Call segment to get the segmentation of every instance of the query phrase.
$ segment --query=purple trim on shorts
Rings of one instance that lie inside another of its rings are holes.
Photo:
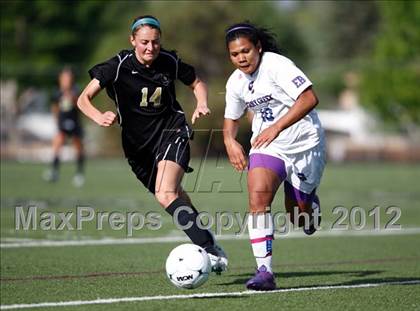
[[[311,203],[315,200],[318,200],[319,205],[319,201],[316,197],[316,188],[309,194],[303,192],[298,189],[294,188],[289,182],[285,181],[284,184],[284,191],[286,196],[295,201],[300,202],[307,203]]]
[[[250,170],[257,167],[261,167],[269,169],[275,172],[279,177],[282,182],[285,179],[287,175],[285,166],[284,161],[276,157],[264,154],[256,153],[254,153],[250,155],[249,160],[249,165],[248,170]]]

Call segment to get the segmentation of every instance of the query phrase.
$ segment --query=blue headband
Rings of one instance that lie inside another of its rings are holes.
[[[131,30],[133,31],[138,27],[142,25],[151,25],[157,27],[159,30],[160,28],[160,22],[153,18],[146,17],[138,20],[132,25]]]

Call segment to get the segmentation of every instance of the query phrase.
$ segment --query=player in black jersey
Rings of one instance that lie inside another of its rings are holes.
[[[125,155],[135,175],[155,196],[158,201],[178,224],[189,229],[184,230],[192,242],[206,249],[210,256],[213,270],[217,272],[225,270],[227,265],[227,257],[221,248],[217,245],[210,231],[201,229],[196,222],[198,214],[191,201],[180,185],[184,173],[191,170],[188,165],[190,158],[189,141],[192,137],[192,131],[185,118],[184,112],[176,99],[175,88],[175,81],[179,80],[191,88],[197,101],[197,106],[192,117],[192,124],[199,117],[210,113],[207,104],[207,85],[196,76],[194,68],[180,60],[175,52],[171,52],[161,48],[161,32],[159,20],[151,16],[140,16],[132,23],[130,41],[134,50],[123,50],[112,58],[91,68],[89,72],[92,80],[83,91],[78,101],[78,105],[82,112],[100,126],[109,127],[118,119],[122,132],[122,142]],[[115,102],[118,115],[111,111],[101,112],[94,107],[91,101],[104,87],[109,97]]]
[[[84,184],[84,155],[82,139],[82,128],[77,107],[77,99],[80,93],[74,82],[74,75],[71,69],[67,67],[64,67],[59,74],[58,81],[59,87],[53,94],[51,99],[52,105],[52,111],[57,121],[58,131],[53,140],[52,144],[54,156],[51,169],[44,174],[44,178],[48,181],[53,182],[57,181],[59,176],[60,158],[59,154],[65,142],[66,137],[72,138],[73,144],[75,148],[77,156],[77,169],[73,179],[74,185],[79,187]]]

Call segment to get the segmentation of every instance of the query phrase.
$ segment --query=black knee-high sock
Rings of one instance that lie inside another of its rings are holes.
[[[84,162],[85,158],[83,153],[79,155],[77,159],[77,173],[79,174],[83,174],[84,172]]]
[[[188,229],[184,229],[184,231],[194,244],[198,245],[204,248],[214,245],[213,237],[209,231],[204,229],[200,229],[197,225],[196,220],[197,222],[198,211],[191,205],[181,198],[177,198],[165,209],[173,218],[174,223],[180,226],[186,226],[191,225]],[[177,217],[177,219],[174,218]]]
[[[58,171],[59,169],[60,164],[60,160],[58,156],[56,155],[54,158],[52,165],[52,167],[54,171]]]

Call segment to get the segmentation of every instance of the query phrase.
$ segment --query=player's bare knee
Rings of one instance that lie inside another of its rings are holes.
[[[175,200],[178,196],[179,195],[175,192],[166,191],[160,190],[155,193],[155,197],[161,206],[165,208],[170,205],[171,202]]]
[[[270,205],[272,200],[273,195],[271,193],[259,191],[251,191],[249,195],[249,199],[251,204],[260,205]]]
[[[271,204],[271,196],[267,196],[266,194],[253,192],[252,196],[250,193],[249,200],[249,208],[251,213],[263,213],[267,211],[267,206],[268,208]]]

